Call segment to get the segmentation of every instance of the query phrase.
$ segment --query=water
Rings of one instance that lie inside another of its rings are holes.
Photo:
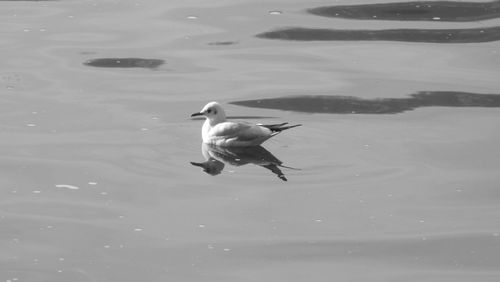
[[[450,21],[460,9],[451,9],[450,15],[429,14],[425,22],[388,18],[383,6],[362,6],[385,20],[373,20],[318,16],[308,10],[331,5],[374,4],[369,1],[277,1],[261,3],[252,0],[230,1],[76,1],[0,1],[1,62],[0,69],[0,281],[465,281],[498,281],[500,277],[499,173],[500,111],[497,107],[500,90],[496,6],[490,7],[488,15],[467,14],[466,20]],[[229,116],[242,118],[250,122],[304,124],[274,137],[255,152],[237,152],[236,157],[219,159],[224,168],[213,176],[192,163],[204,163],[200,133],[202,121],[189,118],[211,99],[223,103]],[[309,39],[286,38],[268,39],[256,35],[299,27]],[[434,42],[411,42],[415,32],[438,29]],[[341,31],[346,37],[310,38],[315,29]],[[442,32],[459,29],[460,44]],[[257,162],[264,156],[281,170]],[[415,11],[399,7],[410,17]],[[368,37],[371,28],[379,38]]]

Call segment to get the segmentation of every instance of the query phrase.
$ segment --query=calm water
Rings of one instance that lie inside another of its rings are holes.
[[[499,35],[498,2],[461,2],[444,9],[434,2],[327,8],[332,5],[372,4],[376,1],[199,1],[107,1],[0,1],[0,281],[428,281],[500,281],[500,182]],[[228,114],[252,122],[275,123],[287,121],[304,125],[285,132],[252,151],[211,151],[201,147],[201,121],[189,117],[211,99],[224,103]],[[214,157],[211,167],[199,166]]]

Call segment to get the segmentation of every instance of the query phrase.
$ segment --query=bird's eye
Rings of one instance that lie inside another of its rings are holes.
[[[207,112],[208,113],[210,114],[212,110],[210,109],[208,109]]]

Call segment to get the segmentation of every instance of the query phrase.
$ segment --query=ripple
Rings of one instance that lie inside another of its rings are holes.
[[[423,21],[431,21],[436,20],[456,22],[460,22],[475,21],[491,19],[500,17],[500,6],[498,1],[484,3],[468,2],[444,1],[416,1],[412,2],[386,3],[373,4],[326,6],[309,9],[308,12],[315,15],[327,17],[369,20],[369,19],[384,20]]]
[[[500,94],[480,94],[464,92],[444,91],[425,91],[413,94],[406,98],[386,98],[366,99],[350,96],[295,96],[276,98],[249,100],[230,102],[232,104],[249,107],[284,110],[291,111],[313,113],[357,114],[394,114],[416,109],[419,107],[439,106],[444,107],[500,107]]]
[[[97,33],[77,32],[71,33],[60,33],[49,35],[46,38],[55,41],[81,42],[103,42],[117,40],[118,37],[114,34],[106,33]]]
[[[290,28],[284,28],[257,34],[256,37],[266,39],[292,40],[295,41],[396,41],[415,42],[438,43],[471,43],[488,42],[500,40],[500,27],[475,28],[467,29],[394,29],[372,30],[325,29],[321,28],[312,28],[292,27]]]
[[[158,59],[131,58],[98,58],[96,59],[92,59],[85,62],[84,65],[95,67],[110,68],[143,68],[154,69],[164,64],[165,62],[164,60]]]
[[[42,201],[22,201],[20,202],[4,203],[0,205],[0,210],[7,213],[21,216],[37,218],[42,217],[62,219],[66,219],[71,221],[80,220],[91,220],[114,219],[118,218],[118,214],[107,209],[96,205],[76,204],[71,204],[54,201],[40,202]]]
[[[339,239],[331,240],[275,242],[263,244],[251,242],[238,244],[238,252],[231,257],[232,260],[245,259],[258,259],[266,261],[279,260],[285,258],[289,261],[313,261],[317,262],[324,261],[342,261],[351,260],[376,261],[382,263],[404,265],[416,267],[441,269],[446,268],[455,268],[458,264],[464,269],[479,269],[494,270],[498,269],[499,250],[498,237],[488,233],[467,234],[432,235],[424,237],[400,237],[384,239]],[[419,264],[415,263],[417,257]]]

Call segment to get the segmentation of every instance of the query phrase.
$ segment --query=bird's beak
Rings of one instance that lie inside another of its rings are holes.
[[[197,116],[201,116],[204,114],[200,112],[196,112],[198,113],[194,113],[190,116],[193,117]]]

